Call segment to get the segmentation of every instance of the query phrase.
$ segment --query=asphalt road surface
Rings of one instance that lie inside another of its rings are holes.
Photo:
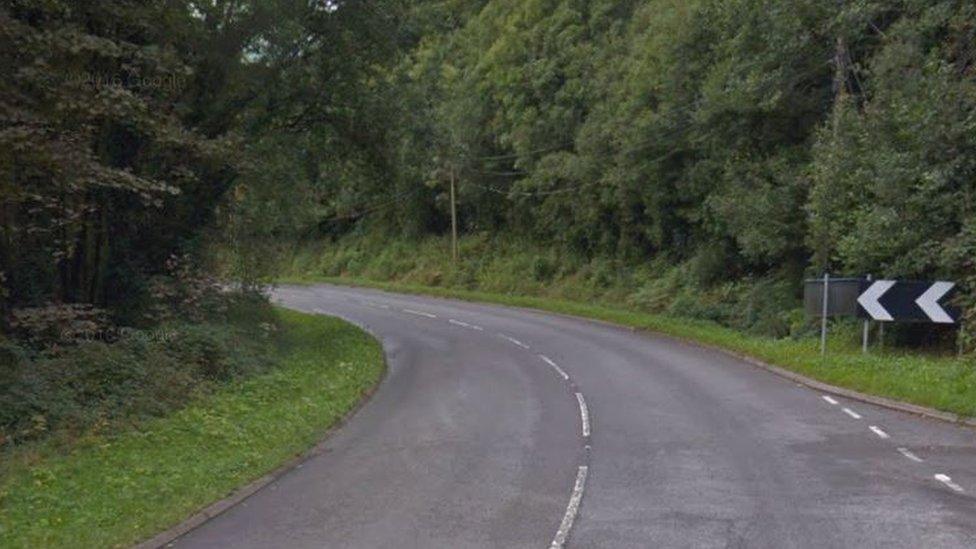
[[[660,337],[577,319],[517,309],[330,286],[279,288],[274,297],[290,308],[342,317],[366,327],[384,342],[390,370],[375,396],[328,442],[329,449],[176,542],[177,547],[294,548],[315,547],[393,548],[536,547],[622,547],[895,548],[976,547],[976,431],[821,394],[722,354]]]

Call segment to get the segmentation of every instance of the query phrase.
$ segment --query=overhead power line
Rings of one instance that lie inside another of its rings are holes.
[[[348,220],[357,219],[384,209],[388,206],[399,202],[403,199],[417,194],[425,189],[425,187],[418,187],[411,190],[399,193],[381,202],[360,206],[354,211],[350,213],[336,215],[330,218],[322,220],[321,223],[328,223]]]

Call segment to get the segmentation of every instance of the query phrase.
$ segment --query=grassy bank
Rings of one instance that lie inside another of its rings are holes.
[[[224,385],[171,415],[151,420],[113,436],[90,435],[76,443],[68,454],[51,442],[7,451],[0,469],[0,547],[114,547],[130,545],[178,522],[313,445],[375,386],[383,371],[383,353],[377,342],[359,329],[339,320],[279,310],[283,333],[274,357],[275,366],[266,372]]]
[[[827,360],[821,358],[815,331],[789,295],[765,302],[753,298],[774,282],[758,281],[713,286],[693,300],[695,265],[611,269],[613,262],[599,259],[584,263],[543,250],[515,246],[493,250],[491,242],[477,239],[466,240],[462,252],[464,259],[458,266],[451,265],[443,240],[425,241],[411,249],[400,241],[381,248],[367,241],[346,241],[317,250],[304,250],[296,257],[285,280],[293,282],[323,281],[523,307],[603,320],[640,329],[650,330],[739,352],[831,384],[971,417],[976,416],[976,365],[970,360],[939,349],[919,350],[889,345],[865,355],[860,350],[857,325],[850,323],[833,325]],[[544,268],[532,267],[542,261]]]
[[[925,355],[896,350],[875,351],[867,356],[843,337],[830,341],[827,359],[821,359],[818,340],[812,338],[794,339],[750,335],[707,321],[664,316],[625,310],[608,306],[554,299],[405,284],[345,277],[318,277],[315,281],[369,287],[393,291],[529,308],[606,321],[625,326],[657,332],[739,352],[831,384],[933,408],[969,417],[976,417],[976,367],[969,361],[949,356]],[[290,282],[312,282],[307,278],[291,278]]]
[[[350,236],[337,242],[306,246],[295,254],[284,273],[293,278],[342,276],[422,286],[439,287],[610,305],[649,313],[709,320],[747,332],[778,337],[812,333],[803,316],[797,291],[797,273],[779,272],[760,277],[737,276],[732,279],[720,257],[697,257],[682,263],[675,263],[667,258],[625,260],[605,257],[585,257],[511,237],[480,234],[464,236],[460,242],[461,260],[455,264],[451,259],[449,241],[443,238],[407,239],[378,235]]]

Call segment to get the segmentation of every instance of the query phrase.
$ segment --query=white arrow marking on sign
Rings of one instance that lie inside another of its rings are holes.
[[[956,285],[951,282],[945,282],[941,281],[935,283],[916,299],[915,303],[928,315],[933,322],[940,323],[954,323],[953,318],[939,305],[938,301]]]
[[[857,301],[874,320],[887,321],[893,321],[894,319],[886,309],[880,304],[879,299],[892,287],[896,284],[896,281],[886,280],[878,280],[871,285],[867,290],[858,297]]]

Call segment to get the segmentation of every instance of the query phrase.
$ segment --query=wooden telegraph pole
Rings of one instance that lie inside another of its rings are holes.
[[[450,189],[451,211],[452,237],[452,261],[456,264],[459,258],[457,222],[456,197],[456,175],[453,166],[450,171]]]

